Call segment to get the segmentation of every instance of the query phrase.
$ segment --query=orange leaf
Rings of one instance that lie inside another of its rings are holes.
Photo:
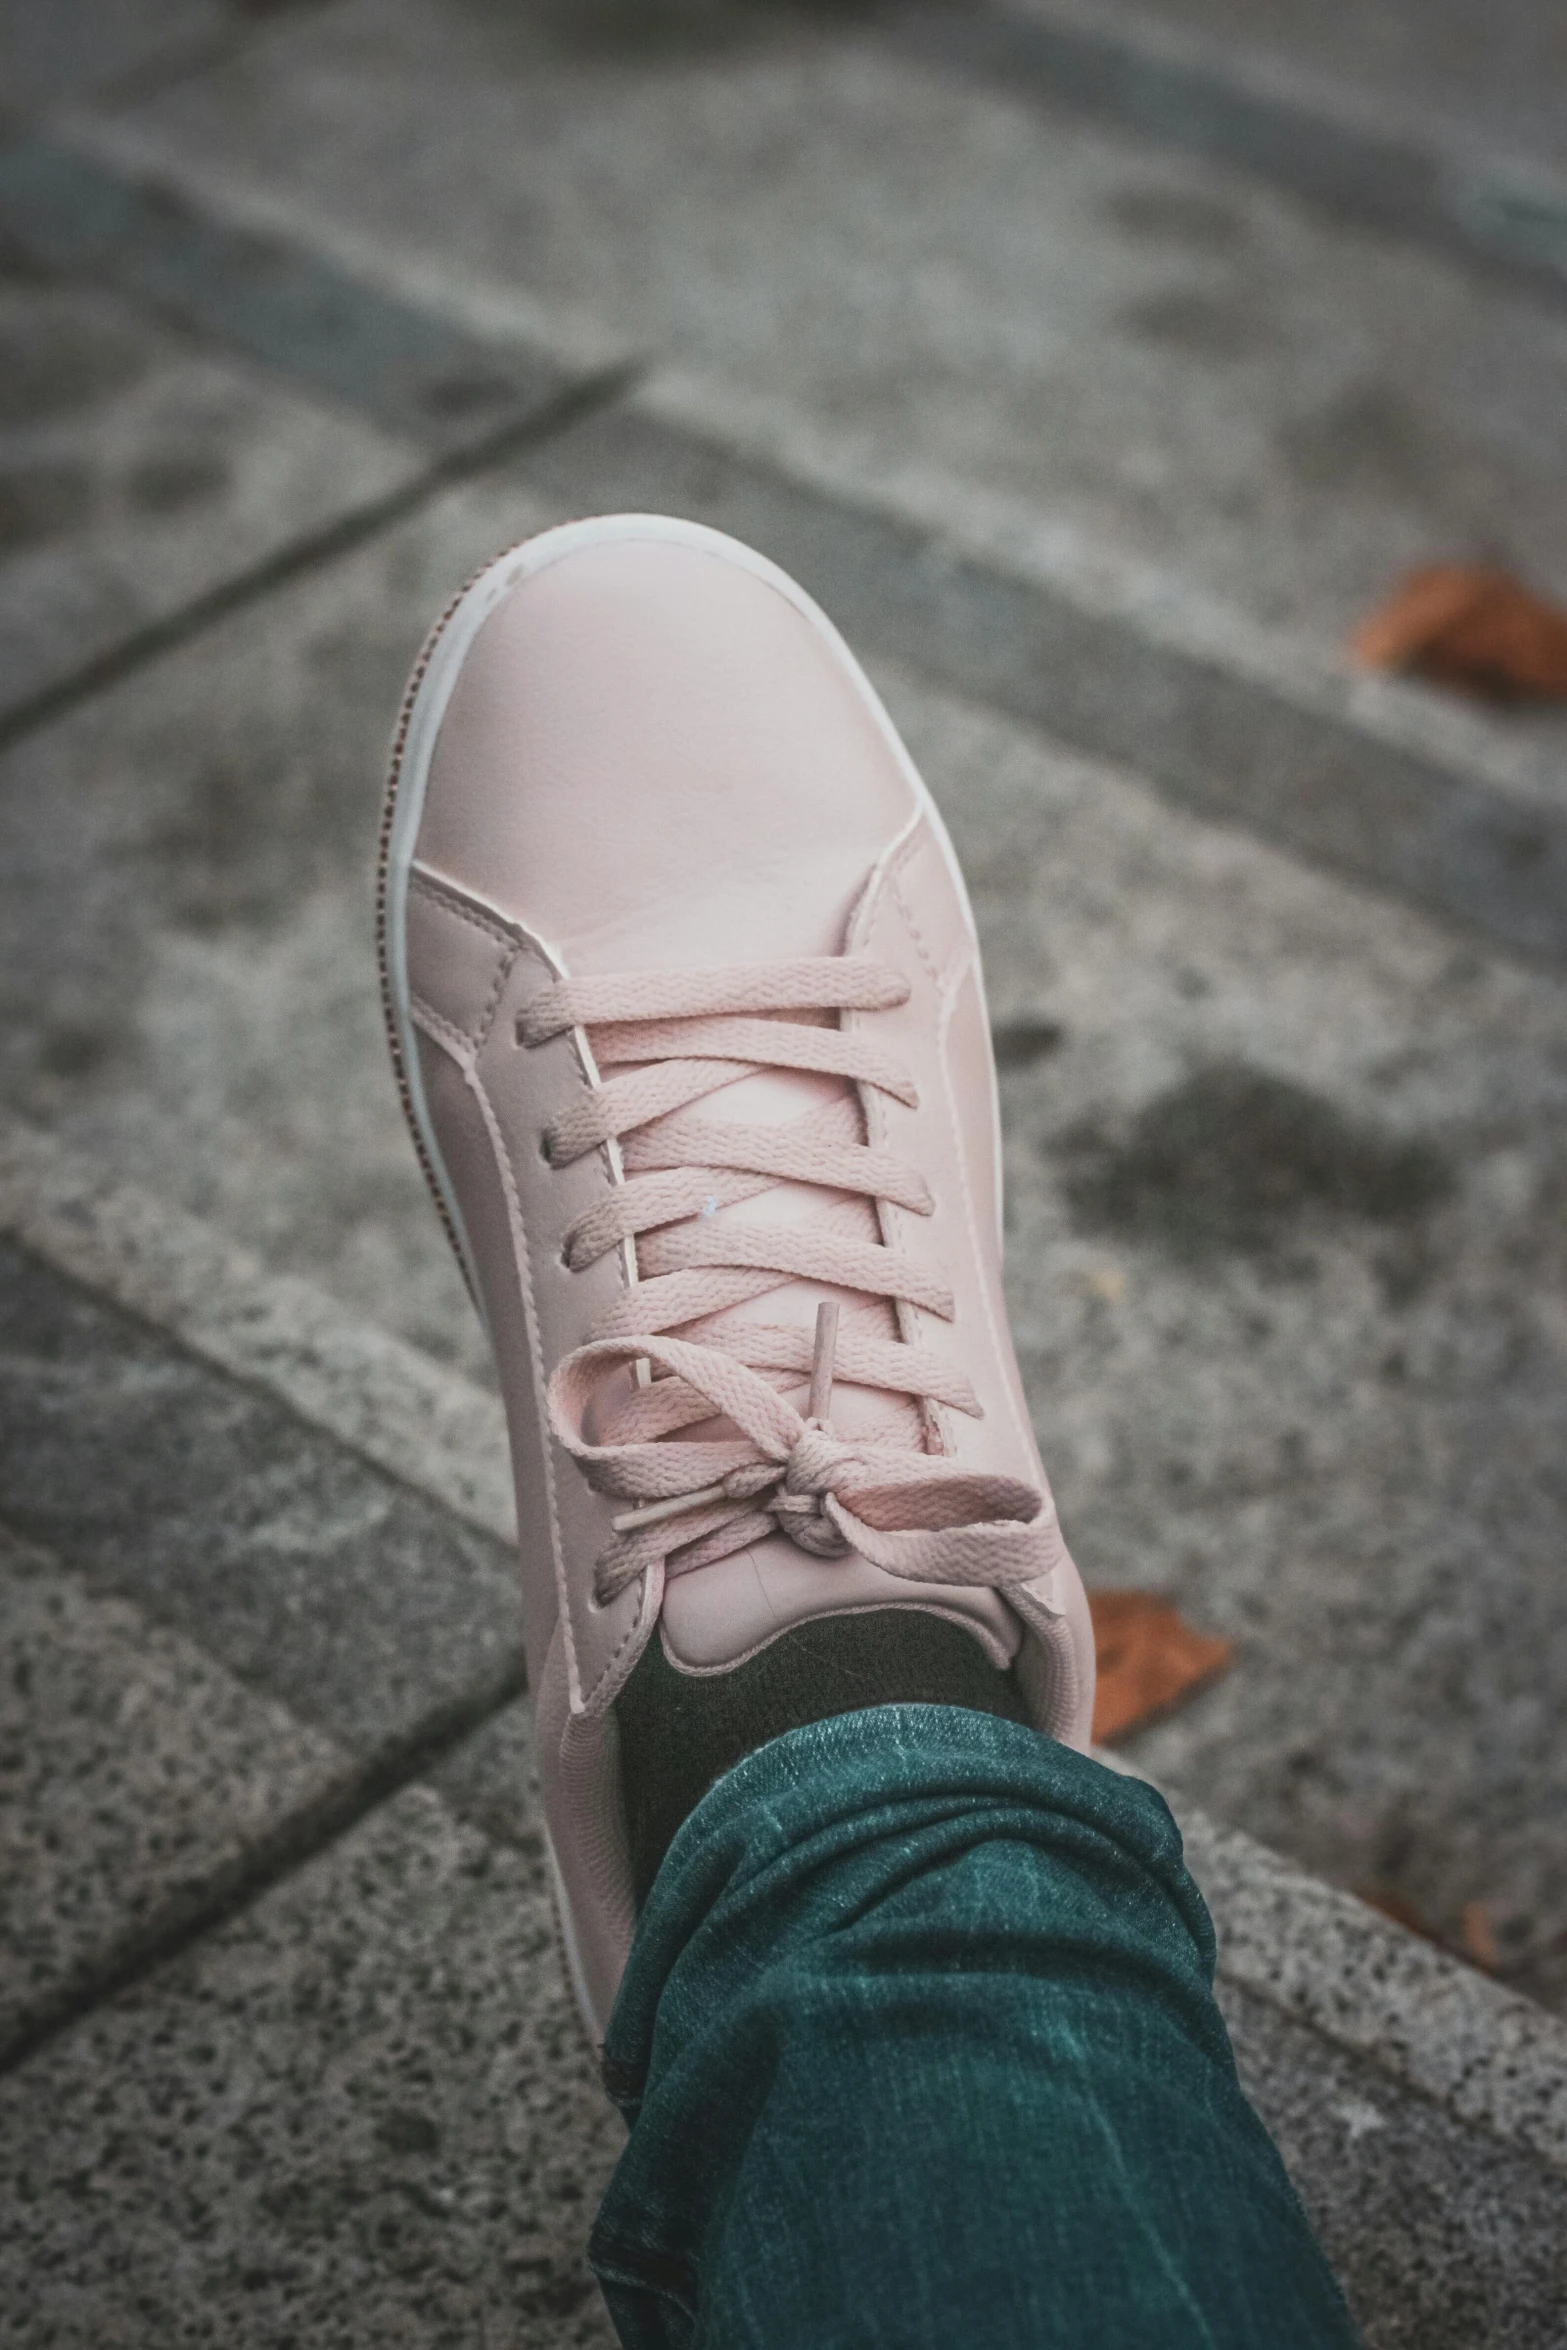
[[[1440,564],[1410,572],[1392,597],[1362,623],[1353,638],[1353,655],[1363,667],[1413,672],[1435,681],[1494,698],[1526,696],[1567,697],[1567,614],[1500,569],[1477,565]]]
[[[1201,1635],[1186,1625],[1168,1602],[1155,1593],[1132,1591],[1096,1591],[1088,1595],[1095,1636],[1098,1672],[1092,1734],[1097,1742],[1110,1742],[1162,1712],[1227,1668],[1232,1645],[1224,1639]]]
[[[1486,1972],[1497,1972],[1502,1965],[1501,1954],[1487,1904],[1483,1901],[1475,1900],[1465,1904],[1461,1917],[1461,1939],[1465,1953],[1474,1965]]]
[[[1354,1889],[1360,1900],[1409,1932],[1439,1947],[1447,1947],[1443,1938],[1411,1900],[1396,1889],[1378,1882],[1370,1882]]]

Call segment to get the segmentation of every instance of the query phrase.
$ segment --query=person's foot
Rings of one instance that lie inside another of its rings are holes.
[[[965,891],[940,817],[869,684],[823,615],[783,573],[732,540],[678,520],[618,516],[553,530],[492,564],[446,612],[415,668],[396,741],[383,837],[381,960],[392,1049],[415,1144],[495,1351],[511,1434],[541,1785],[574,1990],[600,2040],[647,1878],[671,1833],[718,1769],[791,1723],[881,1700],[926,1697],[1018,1714],[1075,1745],[1087,1740],[1094,1664],[1087,1611],[1036,1454],[1002,1305],[996,1095],[977,945]]]

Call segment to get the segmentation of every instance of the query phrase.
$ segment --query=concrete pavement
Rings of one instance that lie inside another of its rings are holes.
[[[525,1720],[481,1634],[506,1607],[471,1580],[505,1553],[473,1527],[472,1416],[425,1449],[418,1496],[346,1449],[371,1377],[390,1420],[428,1401],[427,1374],[339,1309],[328,1318],[208,1233],[13,1125],[0,1148],[0,1224],[29,1243],[0,1245],[7,1427],[19,1451],[0,1466],[8,1514],[30,1530],[3,1558],[13,1669],[4,1706],[0,1833],[21,1897],[0,1915],[0,2127],[12,2220],[0,2258],[0,2340],[31,2345],[209,2341],[215,2323],[240,2344],[489,2341],[546,2350],[610,2338],[580,2257],[588,2219],[620,2141],[569,2009],[550,1926]],[[1245,2080],[1277,2136],[1373,2344],[1556,2343],[1567,2203],[1567,2026],[1192,1812],[1188,1848],[1219,1925],[1222,1996]],[[403,1626],[402,1729],[380,1719],[371,1612]],[[344,1625],[367,1626],[358,1676],[334,1669]],[[157,1397],[157,1440],[127,1444],[125,1416]],[[377,1532],[378,1592],[367,1609],[358,1532]],[[179,1488],[164,1464],[211,1464]],[[127,1492],[126,1454],[153,1458]],[[253,1637],[261,1593],[272,1636]]]
[[[863,646],[947,814],[975,889],[1005,1076],[1011,1306],[1041,1439],[1090,1579],[1155,1585],[1238,1645],[1232,1676],[1127,1749],[1190,1813],[1241,2057],[1376,2344],[1559,2341],[1566,2074],[1557,2022],[1256,1851],[1247,1830],[1339,1886],[1378,1881],[1452,1936],[1480,1902],[1514,1985],[1564,2000],[1560,1583],[1567,814],[1559,724],[1349,676],[1344,631],[1405,560],[1493,552],[1562,587],[1566,302],[1437,239],[1381,234],[1212,152],[917,49],[897,23],[720,7],[584,14],[342,0],[302,13],[125,8],[97,41],[28,34],[7,98],[32,114],[0,152],[6,394],[0,1093],[32,1123],[0,1147],[3,1603],[18,1674],[7,1719],[6,2112],[27,2224],[0,2339],[256,2339],[603,2339],[579,2249],[614,2136],[570,2036],[543,1927],[495,1403],[473,1318],[422,1196],[384,1072],[368,950],[368,850],[386,728],[425,619],[494,547],[573,510],[666,505],[739,529],[798,570]],[[1401,55],[1398,10],[1301,40],[1271,17],[1244,57],[1207,0],[1174,27],[1205,75],[1276,70],[1329,132],[1344,110],[1447,152],[1439,89],[1399,112],[1365,57]],[[1547,175],[1521,72],[1485,101]],[[1155,69],[1169,33],[1117,7],[1103,21]]]

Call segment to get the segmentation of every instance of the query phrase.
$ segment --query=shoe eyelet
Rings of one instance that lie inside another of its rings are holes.
[[[540,1134],[538,1146],[538,1154],[541,1160],[545,1165],[553,1170],[554,1163],[548,1130],[544,1130]]]

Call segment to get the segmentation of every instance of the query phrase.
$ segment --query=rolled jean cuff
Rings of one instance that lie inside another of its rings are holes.
[[[605,2074],[634,2127],[595,2226],[589,2253],[626,2350],[940,2350],[974,2338],[1002,2350],[1350,2350],[1354,2330],[1273,2147],[1242,2095],[1212,1988],[1214,1936],[1167,1807],[1155,1792],[1010,1721],[956,1707],[879,1707],[802,1727],[755,1751],[713,1786],[671,1844],[643,1915],[608,2036]]]
[[[604,2045],[604,2082],[628,2118],[634,2118],[651,2068],[666,2069],[709,2020],[767,1970],[787,1966],[791,1952],[866,1918],[910,1875],[944,1872],[980,1846],[1030,1847],[1050,1867],[1058,1899],[1021,1920],[1014,1902],[965,1916],[960,1939],[938,1924],[921,1960],[974,1973],[1091,1961],[1107,1987],[1118,1966],[1158,1975],[1160,1993],[1182,2005],[1185,2028],[1228,2049],[1211,2000],[1215,1940],[1206,1908],[1184,1865],[1179,1829],[1158,1791],[1018,1723],[961,1707],[884,1705],[807,1724],[755,1750],[713,1785],[674,1838],[643,1913]],[[1069,1880],[1078,1898],[1059,1898]]]

